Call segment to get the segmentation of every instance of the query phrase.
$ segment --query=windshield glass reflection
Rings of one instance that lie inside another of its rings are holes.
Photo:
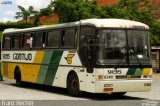
[[[148,31],[132,30],[117,30],[113,29],[113,30],[102,29],[98,31],[98,36],[97,34],[98,40],[98,45],[97,43],[98,49],[98,59],[97,64],[119,64],[120,61],[120,64],[127,64],[127,52],[129,56],[129,63],[134,64],[139,64],[139,62],[146,63],[150,63],[149,56],[150,56],[149,51],[150,48],[149,45]]]
[[[117,61],[124,58],[125,57],[125,53],[126,49],[125,51],[126,39],[126,34],[125,30],[100,30],[99,33],[98,37],[99,39],[99,52],[98,59],[100,60],[97,60],[101,63],[108,63],[112,64],[113,63],[117,63]]]
[[[147,31],[128,30],[127,33],[128,39],[129,49],[130,55],[129,57],[130,63],[137,63],[137,59],[140,59],[138,60],[142,63],[147,63],[151,62],[149,60],[150,55],[149,52],[150,49],[149,44],[149,39],[148,35],[149,35]]]

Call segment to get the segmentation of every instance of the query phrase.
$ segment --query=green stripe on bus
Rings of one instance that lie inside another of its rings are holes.
[[[136,70],[136,68],[129,68],[128,73],[127,71],[127,75],[134,75]]]
[[[48,65],[41,65],[40,68],[39,75],[38,73],[37,83],[42,84],[43,84],[44,81],[47,73],[48,67]]]
[[[139,68],[137,68],[135,74],[133,75],[137,76],[141,76],[142,72],[143,71]]]
[[[43,84],[44,81],[47,73],[48,67],[48,65],[41,65],[40,68],[37,80],[37,83],[42,84]],[[53,55],[53,51],[45,51],[44,58],[43,56],[42,64],[49,64],[52,56]]]
[[[51,59],[53,54],[53,51],[45,51],[44,57],[42,63],[43,64],[50,64]]]
[[[55,64],[59,65],[59,63],[63,53],[63,51],[54,51],[52,58],[50,62],[50,64]]]
[[[48,69],[45,79],[44,84],[47,85],[52,85],[53,82],[58,68],[61,57],[62,57],[63,51],[54,51],[51,59],[50,64],[48,68]]]

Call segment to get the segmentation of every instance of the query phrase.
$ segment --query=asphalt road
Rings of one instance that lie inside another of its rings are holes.
[[[149,92],[130,92],[125,95],[126,96],[120,97],[112,97],[108,95],[100,94],[95,94],[85,93],[85,95],[81,97],[72,97],[68,95],[66,89],[59,88],[41,85],[33,84],[27,84],[23,87],[16,87],[15,85],[15,81],[5,79],[4,81],[0,81],[0,106],[8,105],[5,103],[9,103],[8,100],[12,100],[10,101],[13,102],[14,105],[13,106],[38,106],[51,106],[49,105],[55,106],[59,106],[63,105],[68,106],[75,105],[80,106],[84,105],[82,106],[160,106],[160,78],[154,78],[153,81],[153,86],[151,91]],[[35,100],[37,101],[32,101]]]

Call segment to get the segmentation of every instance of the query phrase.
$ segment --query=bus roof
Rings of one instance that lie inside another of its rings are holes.
[[[120,19],[84,19],[86,20],[82,20],[75,22],[66,23],[60,24],[50,25],[46,25],[42,26],[29,28],[21,29],[16,29],[12,28],[8,29],[5,29],[3,33],[9,33],[24,32],[30,31],[43,30],[47,29],[62,28],[70,27],[79,26],[80,24],[83,25],[89,25],[94,26],[98,28],[104,28],[102,27],[111,28],[138,28],[149,29],[149,27],[145,24],[140,22],[128,20]]]
[[[135,21],[120,19],[89,19],[87,20],[82,20],[82,25],[85,24],[91,24],[96,26],[97,27],[103,27],[118,28],[138,28],[149,29],[149,26],[143,23]]]

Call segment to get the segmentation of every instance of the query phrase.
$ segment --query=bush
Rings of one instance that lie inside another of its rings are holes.
[[[29,24],[28,22],[28,24],[20,22],[9,22],[5,23],[0,23],[0,31],[3,31],[4,29],[11,28],[24,28],[33,27],[34,25],[33,24]]]

